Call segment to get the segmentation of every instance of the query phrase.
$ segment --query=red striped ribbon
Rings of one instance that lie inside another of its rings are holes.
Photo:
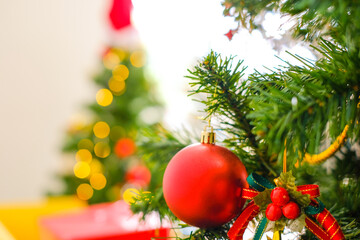
[[[241,240],[243,239],[243,235],[246,229],[249,222],[260,212],[259,207],[255,205],[253,201],[251,201],[242,212],[241,214],[234,223],[230,230],[228,232],[228,237],[232,240]]]
[[[320,196],[319,186],[318,185],[310,184],[309,185],[305,185],[297,186],[297,191],[301,192],[303,194],[309,194],[310,196],[310,198],[316,198]]]
[[[327,209],[324,209],[322,212],[312,216],[316,217],[315,218],[326,231],[330,237],[329,239],[334,240],[340,240],[345,239],[343,232],[342,232],[340,227],[336,220]]]

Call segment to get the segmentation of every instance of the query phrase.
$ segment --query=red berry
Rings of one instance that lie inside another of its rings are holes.
[[[282,209],[282,212],[285,217],[289,219],[295,219],[299,216],[300,212],[300,209],[298,205],[294,202],[290,201],[289,203],[285,205]]]
[[[284,188],[280,187],[277,187],[273,189],[271,193],[271,199],[273,203],[279,206],[283,206],[288,203],[290,199],[289,196],[288,192]]]
[[[270,204],[269,204],[266,210],[266,215],[267,219],[271,221],[275,221],[280,219],[282,215],[281,207],[273,203],[272,203]]]

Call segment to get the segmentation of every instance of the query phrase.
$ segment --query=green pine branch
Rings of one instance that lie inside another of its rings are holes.
[[[262,22],[265,21],[261,17],[263,13],[279,13],[283,16],[289,16],[297,22],[290,31],[293,33],[294,38],[300,38],[310,42],[317,42],[322,37],[331,38],[335,42],[340,44],[348,49],[352,54],[356,55],[360,48],[360,24],[359,26],[360,18],[359,2],[351,0],[324,0],[320,1],[312,0],[287,0],[283,1],[275,0],[226,0],[223,2],[224,8],[224,16],[231,16],[243,27],[251,31],[255,29],[263,29]]]
[[[248,169],[248,171],[263,169],[265,173],[271,172],[276,177],[276,172],[269,163],[270,159],[267,153],[266,145],[261,143],[261,139],[252,131],[254,127],[247,117],[251,110],[249,97],[251,93],[247,82],[241,79],[246,68],[242,66],[243,61],[239,61],[233,68],[233,64],[234,57],[227,58],[223,59],[220,55],[212,51],[209,55],[202,60],[191,72],[189,69],[190,76],[186,76],[191,79],[190,86],[194,89],[190,91],[190,95],[206,94],[206,99],[199,101],[205,105],[204,111],[208,113],[206,118],[210,118],[211,116],[220,117],[221,121],[219,128],[227,132],[230,136],[231,141],[226,141],[234,150],[244,162],[253,167],[253,169]]]
[[[328,132],[333,140],[338,136],[346,125],[351,126],[347,135],[354,139],[359,138],[359,122],[360,111],[358,107],[360,94],[358,86],[359,80],[351,66],[343,64],[344,59],[348,55],[347,51],[339,48],[327,41],[323,41],[318,50],[325,56],[316,62],[311,62],[298,56],[294,56],[304,65],[299,67],[286,62],[287,66],[278,69],[270,73],[264,74],[257,72],[249,76],[250,85],[253,90],[251,106],[253,110],[248,116],[254,126],[254,131],[263,132],[271,153],[283,152],[285,148],[284,143],[286,139],[291,161],[297,161],[305,152],[316,153],[323,140]]]

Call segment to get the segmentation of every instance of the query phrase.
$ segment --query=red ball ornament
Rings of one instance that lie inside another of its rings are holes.
[[[270,196],[273,203],[279,206],[283,206],[288,203],[290,199],[287,190],[281,187],[277,187],[273,189]]]
[[[300,207],[294,202],[290,201],[289,203],[285,205],[282,209],[282,212],[285,217],[289,219],[296,219],[300,214]]]
[[[214,133],[204,132],[206,138],[203,139],[201,144],[194,144],[187,147],[178,152],[171,160],[166,169],[163,180],[163,187],[164,197],[169,208],[179,219],[191,225],[203,228],[209,228],[222,225],[238,215],[243,206],[244,202],[241,198],[241,189],[248,186],[246,179],[248,175],[243,164],[237,156],[226,148],[213,144]],[[208,138],[210,133],[210,139]]]
[[[272,203],[270,204],[269,204],[266,210],[265,215],[266,213],[266,218],[271,221],[276,221],[280,219],[282,215],[282,212],[281,207],[273,203]]]

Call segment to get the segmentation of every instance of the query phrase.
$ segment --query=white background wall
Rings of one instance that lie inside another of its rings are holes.
[[[60,148],[68,121],[77,110],[81,109],[82,104],[94,98],[94,91],[90,76],[99,59],[99,55],[105,42],[104,27],[105,23],[103,20],[107,1],[100,0],[0,0],[0,201],[27,200],[39,198],[47,187],[51,187],[50,182],[56,168],[61,166],[61,160]]]

